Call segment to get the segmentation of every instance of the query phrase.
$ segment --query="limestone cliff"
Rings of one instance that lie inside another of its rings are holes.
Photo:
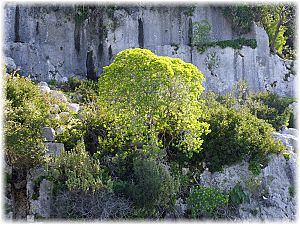
[[[233,33],[231,25],[215,7],[205,5],[199,5],[195,7],[183,6],[134,6],[118,7],[98,6],[92,7],[87,11],[76,11],[76,6],[24,5],[9,4],[5,6],[4,15],[5,42],[4,49],[5,55],[13,59],[15,63],[25,75],[31,75],[39,80],[60,79],[75,75],[92,78],[100,76],[103,67],[111,63],[117,53],[124,49],[138,47],[148,48],[157,54],[180,58],[197,66],[206,78],[204,85],[207,90],[212,90],[222,93],[228,92],[238,80],[244,79],[248,82],[250,89],[255,91],[268,89],[282,95],[294,95],[294,76],[291,71],[293,62],[283,60],[275,55],[271,55],[268,45],[268,36],[264,30],[254,24],[250,33],[243,36],[257,40],[257,48],[244,47],[240,50],[227,47],[223,49],[218,47],[210,48],[201,53],[191,46],[192,23],[206,19],[211,25],[210,40],[215,41],[235,39],[239,37]]]

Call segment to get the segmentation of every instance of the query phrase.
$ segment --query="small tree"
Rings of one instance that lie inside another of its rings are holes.
[[[26,78],[18,76],[5,76],[5,109],[4,113],[5,123],[4,129],[6,142],[5,151],[5,156],[8,164],[12,166],[12,192],[14,213],[14,217],[26,217],[27,201],[26,182],[23,182],[26,178],[27,171],[43,161],[45,152],[45,148],[41,132],[41,128],[45,126],[48,117],[50,113],[50,108],[45,98],[37,86],[34,85],[33,82]],[[25,201],[20,200],[23,197]],[[24,184],[21,188],[20,184]],[[21,205],[23,201],[25,205]]]
[[[168,150],[170,146],[177,146],[185,153],[192,154],[192,152],[198,152],[202,143],[201,135],[208,132],[208,124],[201,121],[203,115],[202,108],[202,101],[199,100],[199,96],[204,89],[202,85],[203,76],[199,70],[193,65],[174,58],[159,56],[155,55],[149,50],[136,48],[125,50],[119,53],[111,65],[104,68],[104,72],[99,81],[99,100],[98,104],[110,115],[109,122],[108,135],[114,143],[123,143],[130,140],[134,148],[141,148],[147,153],[153,153],[153,149],[157,149],[164,146],[164,150]]]
[[[192,44],[196,46],[201,46],[209,42],[209,34],[211,30],[211,26],[207,20],[202,20],[199,22],[194,22],[193,25],[193,31],[192,40]]]

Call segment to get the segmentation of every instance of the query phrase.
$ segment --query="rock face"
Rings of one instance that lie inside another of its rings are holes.
[[[293,86],[294,76],[291,71],[292,63],[281,59],[277,56],[271,55],[268,45],[268,37],[265,31],[260,27],[253,25],[251,32],[244,37],[257,40],[257,49],[244,47],[240,50],[235,50],[231,48],[211,48],[200,54],[196,49],[191,47],[192,23],[206,19],[211,24],[210,41],[228,40],[238,38],[233,32],[230,24],[217,8],[202,5],[198,5],[194,8],[187,6],[139,6],[141,5],[114,8],[106,6],[99,6],[87,12],[86,17],[78,16],[78,10],[70,6],[36,6],[8,4],[5,7],[5,44],[4,48],[6,56],[11,57],[24,74],[34,77],[39,80],[47,80],[51,79],[64,80],[68,76],[76,75],[94,79],[102,74],[102,68],[111,63],[117,53],[127,48],[142,47],[150,49],[157,54],[180,58],[187,62],[193,63],[202,71],[206,78],[204,85],[208,90],[212,90],[222,93],[228,92],[237,81],[241,79],[248,81],[251,90],[270,90],[282,95],[294,95]],[[214,62],[210,62],[211,58],[215,58]]]
[[[248,169],[248,162],[243,162],[239,164],[225,168],[224,171],[213,173],[206,171],[201,175],[200,183],[206,187],[214,187],[227,192],[231,190],[235,185],[240,184],[249,197],[249,202],[244,203],[239,206],[237,212],[234,216],[237,219],[258,220],[294,220],[296,216],[296,201],[295,197],[296,173],[296,160],[297,156],[292,143],[296,137],[289,134],[274,133],[274,136],[282,140],[285,145],[286,145],[291,156],[290,158],[286,158],[281,154],[271,156],[268,166],[264,168],[259,176],[254,176]]]

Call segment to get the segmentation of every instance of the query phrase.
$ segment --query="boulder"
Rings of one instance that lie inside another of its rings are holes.
[[[70,113],[68,112],[62,112],[58,114],[61,119],[65,121],[69,119]]]
[[[48,93],[52,90],[47,86],[39,86],[40,91],[43,93]]]
[[[58,81],[64,83],[68,82],[68,78],[67,77],[63,77]]]
[[[288,134],[273,133],[275,137],[283,141],[291,155],[290,158],[285,158],[282,154],[270,155],[270,160],[268,164],[261,172],[259,176],[254,176],[248,169],[249,163],[244,161],[234,165],[225,167],[223,171],[212,173],[206,170],[201,174],[199,183],[206,187],[214,187],[226,192],[229,192],[234,186],[238,184],[242,186],[243,190],[249,197],[249,202],[245,202],[238,206],[238,210],[231,217],[236,219],[253,220],[267,220],[271,221],[278,220],[294,220],[296,216],[296,203],[294,194],[297,166],[296,167],[297,155],[294,149],[295,136]]]
[[[58,91],[52,90],[50,92],[53,97],[54,98],[58,100],[58,101],[65,102],[65,103],[69,101],[68,100],[66,96],[62,93]]]
[[[30,199],[30,205],[32,216],[35,215],[39,217],[46,218],[50,218],[51,210],[51,203],[52,197],[53,183],[45,179],[44,179],[40,182],[39,186],[38,195],[38,199]]]
[[[53,128],[49,127],[44,127],[42,130],[43,137],[47,140],[45,141],[50,141],[50,142],[55,140],[55,130]]]
[[[292,135],[291,134],[291,133],[296,134],[298,133],[297,130],[293,129],[290,128],[290,129],[282,131],[283,133],[273,132],[273,136],[278,140],[282,141],[282,143],[288,147],[291,146],[294,151],[297,149],[298,138],[296,136]]]
[[[42,82],[44,81],[40,82],[39,81],[38,86],[42,87],[43,86],[49,87],[48,86],[47,82]]]
[[[60,108],[59,105],[55,104],[54,103],[51,107],[51,112],[54,113],[59,113],[60,112]]]
[[[46,153],[47,155],[56,156],[60,155],[61,152],[64,151],[64,144],[62,143],[44,143],[47,149],[47,153]]]
[[[17,67],[14,61],[11,57],[4,57],[4,62],[8,73],[10,73],[16,70],[17,68]]]
[[[298,130],[294,128],[289,128],[284,130],[280,133],[284,134],[288,134],[293,136],[298,137]]]
[[[78,112],[80,108],[79,104],[72,103],[71,102],[68,106],[69,111],[74,113],[78,113]]]

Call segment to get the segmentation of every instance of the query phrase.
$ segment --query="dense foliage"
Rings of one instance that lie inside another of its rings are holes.
[[[28,78],[18,76],[9,76],[5,75],[5,113],[4,111],[5,119],[5,140],[6,138],[5,155],[9,163],[14,167],[21,169],[29,169],[42,162],[45,158],[45,147],[43,143],[42,133],[41,129],[46,126],[49,121],[50,108],[46,98],[39,90],[39,88]]]
[[[261,119],[263,119],[272,125],[276,130],[280,130],[284,126],[288,127],[293,127],[294,125],[292,108],[288,106],[296,100],[290,97],[280,96],[273,93],[267,92],[262,92],[257,94],[253,94],[249,97],[249,101],[246,103],[252,114],[256,116]],[[257,104],[250,104],[255,103]]]
[[[164,209],[169,207],[174,206],[176,198],[176,193],[178,190],[178,181],[172,177],[166,165],[163,164],[151,159],[138,159],[133,162],[133,183],[129,184],[128,187],[127,193],[140,209],[139,215],[153,216],[157,215],[159,209]]]
[[[257,41],[254,39],[250,39],[238,38],[240,39],[230,40],[218,41],[214,41],[208,42],[202,45],[198,45],[197,47],[197,51],[200,53],[202,53],[207,49],[213,47],[219,47],[223,49],[229,47],[229,48],[238,49],[242,49],[243,46],[247,46],[253,48],[251,49],[255,49],[257,46]]]
[[[6,77],[5,133],[7,142],[6,155],[12,164],[21,167],[31,167],[42,163],[45,151],[40,130],[47,125],[56,129],[64,127],[54,140],[64,144],[65,150],[58,156],[48,158],[48,175],[42,176],[35,180],[33,200],[39,199],[39,186],[43,178],[54,182],[54,195],[52,208],[53,218],[83,218],[87,219],[104,218],[161,218],[178,209],[178,202],[187,204],[188,208],[182,216],[188,218],[219,217],[226,207],[234,207],[248,201],[248,197],[239,183],[226,194],[215,188],[200,186],[199,177],[206,168],[212,172],[221,170],[226,165],[230,165],[246,160],[249,164],[249,169],[254,175],[258,175],[267,163],[269,154],[283,152],[285,146],[273,139],[272,132],[288,124],[292,115],[288,105],[295,100],[270,93],[249,93],[245,82],[239,83],[229,94],[222,96],[209,92],[203,93],[202,81],[203,77],[196,67],[177,59],[157,56],[148,50],[140,49],[131,49],[121,52],[110,66],[106,67],[98,83],[71,78],[65,83],[52,83],[54,89],[62,89],[69,98],[81,105],[78,113],[68,111],[69,103],[55,98],[49,94],[42,94],[37,86],[28,79],[19,77]],[[284,152],[284,157],[288,160],[291,154]]]
[[[210,124],[211,132],[204,137],[203,150],[199,155],[201,160],[204,160],[211,171],[216,171],[221,170],[224,165],[230,165],[248,158],[252,162],[253,161],[263,165],[267,164],[267,154],[272,153],[280,152],[284,151],[284,146],[280,143],[275,141],[271,133],[276,130],[269,124],[262,120],[255,117],[249,111],[245,110],[236,111],[236,109],[224,106],[219,103],[212,97],[207,101],[208,103],[207,117],[205,121]],[[195,156],[195,160],[199,160],[198,156]]]
[[[203,20],[199,22],[194,22],[193,25],[193,32],[192,41],[192,45],[201,46],[209,42],[209,33],[211,29],[211,26],[207,20]]]
[[[212,215],[213,213],[217,208],[226,206],[228,202],[228,195],[223,193],[219,190],[214,188],[209,188],[201,186],[194,186],[192,189],[190,194],[187,200],[188,206],[191,210],[192,217],[195,218],[205,215]]]
[[[285,58],[294,59],[295,55],[295,35],[294,31],[295,29],[296,13],[295,6],[291,4],[284,4],[273,4],[272,5],[260,4],[253,5],[247,4],[240,4],[236,5],[224,6],[220,7],[225,17],[232,23],[233,29],[237,34],[241,34],[249,32],[253,22],[256,22],[262,25],[267,32],[269,39],[271,51],[280,55]]]
[[[201,121],[202,113],[201,101],[199,101],[199,96],[203,90],[202,84],[203,76],[193,64],[186,63],[179,59],[175,59],[161,56],[157,56],[148,50],[137,48],[125,50],[119,53],[111,65],[104,68],[104,72],[99,81],[99,98],[98,105],[110,115],[109,122],[110,120],[108,135],[114,135],[112,142],[122,144],[129,140],[133,144],[133,148],[142,148],[144,152],[153,154],[161,153],[159,147],[163,147],[164,152],[170,147],[175,145],[180,147],[181,151],[190,155],[194,152],[200,152],[202,141],[201,136],[208,132],[208,124]],[[150,152],[149,149],[153,150],[157,148],[158,152]],[[172,140],[176,137],[179,142],[175,143]]]
[[[83,142],[79,142],[72,151],[65,151],[61,152],[59,156],[53,158],[49,171],[50,173],[49,177],[61,189],[66,188],[71,191],[93,191],[101,189],[110,189],[112,184],[110,178],[100,166],[99,161],[90,157],[87,151],[85,151],[85,147]]]

